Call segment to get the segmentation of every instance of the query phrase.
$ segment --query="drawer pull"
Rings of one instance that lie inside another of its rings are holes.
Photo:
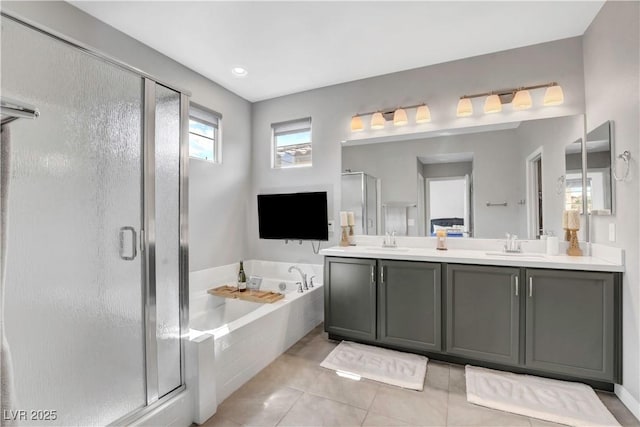
[[[371,284],[375,284],[375,266],[372,265],[371,268]]]
[[[515,296],[518,296],[519,294],[519,277],[517,276],[515,276]]]
[[[381,269],[381,284],[384,284],[384,266],[381,266],[380,271]]]
[[[529,280],[529,297],[532,297],[533,295],[533,277],[530,277]]]

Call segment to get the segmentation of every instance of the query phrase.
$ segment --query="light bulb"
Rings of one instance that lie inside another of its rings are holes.
[[[457,116],[459,117],[463,117],[470,116],[473,112],[473,108],[472,104],[471,99],[467,98],[461,98],[459,101],[457,108]]]
[[[502,104],[500,98],[497,94],[492,94],[486,98],[484,106],[484,112],[487,113],[494,113],[501,112],[502,110]]]
[[[423,123],[430,122],[431,120],[431,115],[428,106],[423,104],[417,108],[416,115],[416,123]]]
[[[385,119],[381,112],[377,112],[372,116],[371,121],[371,128],[374,129],[383,129],[385,126]]]
[[[564,100],[563,89],[558,85],[554,85],[547,88],[544,97],[543,101],[543,105],[547,106],[551,106],[563,104]]]
[[[513,108],[516,110],[523,110],[531,108],[532,102],[530,94],[528,90],[519,90],[515,95],[512,101]]]
[[[407,124],[408,120],[406,112],[403,108],[398,108],[394,113],[394,115],[393,122],[395,126],[402,126]]]
[[[353,132],[362,131],[364,128],[362,120],[360,116],[356,115],[352,117],[351,122],[351,131]]]

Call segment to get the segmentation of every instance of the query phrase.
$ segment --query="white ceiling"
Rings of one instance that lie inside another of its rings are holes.
[[[73,5],[133,37],[251,101],[256,101],[330,85],[533,44],[582,35],[601,7],[604,1],[548,1],[512,2],[499,1],[381,2],[362,1],[342,2],[297,2],[139,1],[70,1]],[[231,70],[235,66],[245,67],[249,73],[247,77],[239,78],[232,75]]]

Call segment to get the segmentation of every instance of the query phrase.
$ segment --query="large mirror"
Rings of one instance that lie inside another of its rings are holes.
[[[342,210],[354,211],[356,218],[355,234],[379,235],[388,232],[411,236],[432,236],[439,229],[446,229],[450,237],[503,238],[506,233],[516,234],[521,238],[538,238],[544,231],[562,235],[562,212],[565,208],[565,190],[557,184],[565,175],[565,147],[583,136],[585,118],[581,115],[555,118],[435,132],[422,139],[378,142],[374,140],[350,141],[342,144]]]

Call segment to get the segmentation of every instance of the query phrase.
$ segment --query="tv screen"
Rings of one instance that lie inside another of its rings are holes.
[[[328,241],[328,233],[327,192],[307,192],[303,193],[275,194],[257,195],[259,224],[259,238],[264,239],[314,240]]]

